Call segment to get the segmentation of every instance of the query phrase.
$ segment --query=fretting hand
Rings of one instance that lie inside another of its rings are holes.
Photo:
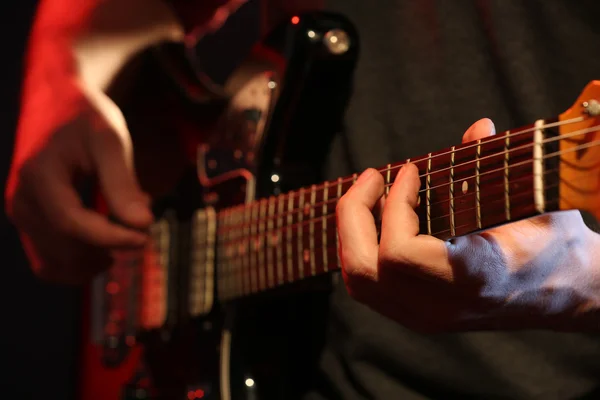
[[[410,163],[400,169],[383,207],[381,234],[379,244],[372,210],[384,194],[384,179],[373,169],[366,170],[351,189],[340,199],[337,209],[340,249],[344,279],[349,292],[355,299],[409,328],[422,332],[437,332],[467,330],[536,328],[564,330],[589,329],[597,324],[597,312],[600,307],[599,261],[597,257],[598,235],[589,230],[577,211],[551,213],[468,236],[459,237],[447,242],[419,233],[419,220],[415,211],[420,183],[417,168]],[[489,119],[482,119],[469,128],[463,137],[463,143],[494,134],[494,125]]]

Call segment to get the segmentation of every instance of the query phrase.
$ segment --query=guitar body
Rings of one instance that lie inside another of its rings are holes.
[[[245,62],[234,72],[220,92],[202,84],[203,77],[170,46],[160,47],[143,57],[151,66],[137,76],[141,86],[122,106],[134,139],[149,141],[140,134],[149,124],[173,130],[173,146],[183,148],[189,157],[180,164],[153,161],[158,170],[171,168],[179,173],[179,185],[155,204],[157,224],[153,232],[152,256],[137,257],[135,262],[127,256],[90,287],[84,317],[82,364],[79,397],[84,400],[151,399],[294,399],[311,383],[323,338],[332,276],[327,275],[241,299],[223,299],[219,265],[213,266],[215,243],[208,243],[204,232],[219,235],[219,222],[214,215],[222,210],[319,182],[323,163],[334,135],[343,131],[342,118],[352,87],[352,76],[358,54],[358,39],[354,27],[342,16],[326,13],[311,13],[285,23],[250,49]],[[151,122],[153,118],[162,118],[165,123]]]

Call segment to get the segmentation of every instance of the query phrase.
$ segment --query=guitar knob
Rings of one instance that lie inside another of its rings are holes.
[[[347,33],[340,29],[332,29],[326,33],[323,39],[325,45],[332,54],[339,55],[345,53],[349,50],[350,44],[350,39]]]

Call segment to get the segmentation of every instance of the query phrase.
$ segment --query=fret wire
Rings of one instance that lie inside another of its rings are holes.
[[[274,242],[273,235],[265,234],[265,248],[267,253],[268,277],[268,287],[273,287],[275,283],[275,269],[273,263],[273,254]],[[268,214],[267,212],[268,221],[267,232],[273,231],[274,222],[275,216],[275,197],[271,196],[268,201]]]
[[[489,195],[485,197],[489,199],[486,203],[487,206],[498,202],[502,202],[502,208],[504,208],[504,199],[499,197],[495,195]],[[514,192],[513,199],[523,195],[530,195],[533,193],[526,190],[518,192]],[[456,216],[457,215],[467,212],[472,211],[476,209],[475,207],[469,207],[467,208],[460,209],[455,212]],[[447,214],[441,214],[436,216],[432,218],[432,221],[447,219],[450,215],[449,213]],[[531,179],[533,175],[528,175],[530,176],[525,176],[517,180],[526,179]],[[511,182],[515,183],[516,181]]]
[[[480,169],[481,163],[480,165],[481,147],[481,139],[476,140],[478,143],[476,151],[476,171],[475,175],[476,183],[476,216],[477,228],[481,230],[482,224],[481,214],[480,191]]]
[[[387,164],[386,171],[386,184],[390,185],[389,184],[391,183],[391,164]],[[389,196],[390,186],[387,186],[385,189],[386,195],[387,196]]]
[[[225,289],[224,281],[229,281],[229,276],[230,278],[232,268],[231,267],[232,261],[232,257],[226,257],[225,262],[220,263],[218,272],[217,273],[217,290],[221,298],[227,299],[231,295],[230,291]],[[222,216],[222,225],[227,226],[231,217],[231,212],[225,212]],[[232,233],[226,233],[224,236],[225,242],[230,241],[235,239]],[[219,252],[223,252],[225,251],[222,240],[219,240]]]
[[[335,228],[336,248],[337,264],[340,268],[341,266],[341,261],[339,251],[339,233],[337,227],[333,227]],[[342,178],[338,178],[337,183],[337,185],[336,204],[342,196],[342,190],[343,180]]]
[[[252,255],[250,239],[250,235],[252,231],[251,217],[252,217],[252,207],[248,207],[245,209],[244,216],[245,227],[244,232],[245,236],[242,240],[241,246],[240,248],[242,251],[245,268],[244,276],[246,277],[245,282],[245,294],[249,294],[252,293],[252,266],[253,264],[252,259],[253,259]]]
[[[315,209],[314,205],[316,201],[316,185],[311,186],[310,209],[310,217],[311,221],[309,225],[310,236],[309,241],[310,257],[310,261],[311,275],[316,275],[315,254],[314,256],[315,247],[314,232],[315,228],[314,225]]]
[[[230,282],[230,278],[232,274],[232,262],[231,257],[227,262],[223,264],[223,274],[218,274],[222,277],[219,280],[221,284],[221,291],[222,295],[224,295],[226,299],[230,298],[232,290],[226,282],[229,283]],[[232,213],[229,212],[225,213],[223,221],[226,226],[230,224],[232,216]],[[233,231],[229,235],[225,236],[230,239],[234,237]]]
[[[327,241],[327,220],[326,215],[328,212],[328,207],[327,203],[328,199],[328,192],[329,186],[325,185],[323,192],[322,222],[322,236],[323,258],[323,267],[326,272],[328,268],[328,257],[326,249],[328,244]]]
[[[220,263],[217,273],[216,284],[217,282],[217,291],[219,296],[223,296],[225,291],[224,292],[223,283],[228,272],[229,259],[226,258],[225,262]],[[223,224],[226,225],[229,213],[225,211],[222,216],[223,220]],[[195,246],[198,246],[198,239],[195,232],[192,237],[193,242]],[[191,270],[190,275],[190,281],[195,280],[195,274],[193,270]],[[229,234],[225,234],[225,242],[232,239]],[[192,302],[192,297],[196,294],[190,291],[190,305]],[[218,244],[219,249],[222,249],[224,247],[221,240]],[[193,281],[189,286],[192,291],[195,285]],[[195,310],[191,310],[190,313],[193,314]]]
[[[504,195],[505,201],[505,216],[507,221],[511,221],[510,206],[510,196],[508,178],[509,180],[509,153],[508,149],[510,144],[510,131],[506,131],[505,147],[504,168],[504,187],[505,191]]]
[[[234,277],[236,284],[235,283],[236,290],[236,294],[243,295],[244,291],[244,286],[243,273],[244,269],[243,264],[243,257],[235,257],[235,253],[231,250],[230,256],[234,261]],[[243,220],[241,213],[237,212],[232,212],[232,223],[234,226],[238,224],[240,220]],[[241,236],[242,232],[238,230],[231,229],[233,236],[237,239]],[[232,248],[235,250],[235,247]]]
[[[432,153],[429,153],[429,156],[427,166],[426,189],[426,207],[427,229],[427,233],[431,235],[431,194],[430,189],[431,181],[431,177],[430,173],[432,160],[431,157]]]
[[[284,282],[282,246],[283,238],[283,233],[280,232],[277,237],[278,239],[276,243],[277,263],[277,273],[278,277],[277,281],[281,284]],[[278,205],[278,209],[277,228],[280,229],[283,227],[283,218],[284,200],[285,196],[282,195],[277,198],[279,198]]]
[[[298,237],[297,245],[298,249],[297,254],[298,252],[298,271],[300,279],[304,278],[304,257],[303,234],[303,224],[302,224],[304,213],[304,188],[300,189],[299,205],[298,209],[302,211],[298,214],[298,229],[297,233]]]
[[[266,277],[265,254],[264,252],[266,248],[265,242],[264,231],[266,224],[265,218],[267,209],[266,204],[266,199],[261,199],[259,202],[259,233],[257,242],[258,246],[257,252],[258,254],[258,266],[259,286],[259,290],[264,290],[266,287]]]
[[[251,288],[252,292],[257,292],[259,287],[258,280],[257,261],[256,247],[256,243],[249,242],[249,248],[251,256],[251,264],[250,268],[251,274]],[[259,203],[255,203],[251,205],[251,218],[250,222],[252,229],[251,237],[255,239],[258,229],[256,222],[255,214],[258,214],[259,207]]]
[[[287,252],[286,256],[287,260],[287,282],[293,282],[293,255],[292,234],[293,216],[293,212],[292,214],[294,199],[293,201],[293,196],[288,196],[288,203],[287,226],[287,233],[286,237],[287,247]]]
[[[541,174],[544,169],[542,160],[543,158],[543,144],[546,143],[543,132],[544,120],[538,120],[535,124],[533,154],[533,166],[534,172],[539,174],[534,180],[534,187],[536,190],[534,195],[534,199],[536,204],[537,210],[541,213],[545,212],[544,185],[544,181]]]
[[[449,177],[450,181],[449,191],[450,203],[449,209],[450,211],[450,222],[451,232],[452,236],[455,236],[455,226],[454,203],[454,170],[455,158],[454,145],[452,148],[450,166],[451,164]]]

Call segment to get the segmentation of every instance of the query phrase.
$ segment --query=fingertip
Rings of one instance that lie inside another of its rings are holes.
[[[153,221],[154,217],[151,211],[148,203],[143,201],[134,201],[129,204],[126,208],[125,212],[123,216],[124,222],[136,228],[148,228]]]
[[[359,176],[355,183],[356,184],[363,184],[363,183],[368,181],[369,179],[376,171],[374,168],[368,168],[362,172]]]
[[[490,118],[482,118],[470,126],[467,130],[463,136],[463,143],[495,135],[496,133],[495,125]]]
[[[411,179],[419,179],[419,172],[418,168],[415,164],[411,163],[405,163],[400,169],[396,177],[395,182],[405,182]]]

